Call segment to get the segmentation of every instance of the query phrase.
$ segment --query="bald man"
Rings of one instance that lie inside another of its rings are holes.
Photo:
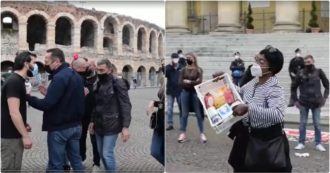
[[[72,62],[72,68],[82,77],[84,84],[85,89],[89,91],[87,95],[85,97],[85,112],[84,116],[82,120],[82,135],[80,139],[80,154],[83,162],[86,158],[86,143],[88,127],[89,123],[90,123],[92,110],[94,104],[93,97],[94,93],[93,92],[93,86],[96,81],[97,76],[95,72],[90,68],[91,66],[91,62],[89,62],[82,58],[78,58]],[[99,170],[100,162],[100,158],[97,149],[97,147],[95,135],[90,135],[90,137],[93,149],[93,162],[94,160],[93,168],[94,172]]]

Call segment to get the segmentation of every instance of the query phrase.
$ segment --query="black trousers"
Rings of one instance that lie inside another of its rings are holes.
[[[86,116],[85,115],[82,121],[82,134],[80,140],[80,155],[83,162],[86,158],[86,141],[88,132],[88,128],[90,121],[90,117]],[[97,148],[96,138],[95,135],[90,135],[91,142],[93,151],[93,163],[98,166],[100,166],[100,157]]]

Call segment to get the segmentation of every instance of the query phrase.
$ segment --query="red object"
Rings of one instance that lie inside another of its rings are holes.
[[[78,53],[74,53],[73,55],[73,59],[76,60],[79,58],[79,54]]]
[[[224,92],[224,96],[227,103],[230,104],[234,102],[234,100],[235,102],[234,97],[230,89],[228,89]]]

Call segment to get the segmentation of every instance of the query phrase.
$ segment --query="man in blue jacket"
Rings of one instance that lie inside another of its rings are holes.
[[[47,139],[49,159],[47,171],[62,170],[65,163],[66,154],[74,170],[84,170],[79,152],[79,140],[82,132],[81,125],[81,120],[84,113],[84,89],[83,82],[80,76],[69,67],[65,60],[63,51],[57,48],[48,49],[45,58],[45,69],[52,74],[52,81],[47,88],[40,86],[39,91],[46,96],[42,99],[32,96],[27,96],[28,103],[33,107],[39,110],[44,111],[43,118],[42,130],[48,132]]]

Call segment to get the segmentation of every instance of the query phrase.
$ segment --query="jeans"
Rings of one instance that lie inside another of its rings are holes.
[[[203,112],[201,104],[197,96],[197,93],[193,91],[190,92],[184,89],[183,89],[181,93],[180,99],[181,99],[182,116],[180,118],[180,130],[183,132],[185,132],[187,127],[190,104],[194,109],[194,111],[196,115],[199,129],[200,133],[203,133],[203,122],[204,120],[203,115],[204,117]]]
[[[164,154],[165,150],[164,139],[164,133],[159,132],[158,130],[154,130],[152,138],[151,149],[151,155],[159,162],[163,165],[164,165]]]
[[[65,165],[66,163],[66,153],[72,167],[75,171],[84,169],[81,158],[79,152],[79,140],[81,136],[82,130],[81,126],[80,125],[78,126],[60,130],[48,132],[47,137],[48,150],[49,160],[47,171],[59,170],[63,170],[64,163]]]
[[[101,135],[96,133],[96,137],[99,154],[105,167],[105,170],[108,171],[116,171],[116,167],[115,154],[114,150],[118,136],[118,134],[112,135]]]
[[[308,119],[308,114],[310,109],[312,112],[313,122],[315,133],[315,144],[317,145],[321,143],[321,138],[320,119],[320,108],[312,108],[301,106],[300,109],[300,117],[299,136],[299,143],[305,144],[306,131],[306,127]]]
[[[173,109],[175,98],[178,104],[180,115],[181,113],[181,108],[180,99],[180,95],[177,96],[167,95],[167,102],[166,109],[167,107],[166,114],[167,122],[168,126],[173,126]],[[180,116],[181,118],[181,115]]]

